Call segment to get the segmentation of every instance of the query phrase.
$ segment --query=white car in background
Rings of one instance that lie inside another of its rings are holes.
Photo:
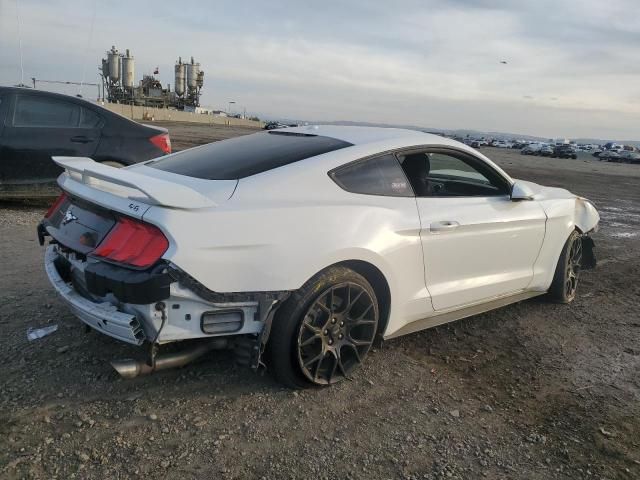
[[[450,139],[411,130],[333,126],[313,126],[273,130],[205,145],[123,169],[101,165],[88,158],[56,157],[55,161],[66,170],[58,179],[63,192],[37,229],[41,243],[50,235],[44,264],[52,285],[82,321],[99,332],[132,344],[150,346],[148,359],[112,362],[126,378],[186,363],[213,348],[233,348],[238,362],[257,368],[264,361],[278,380],[291,387],[332,384],[352,375],[376,339],[389,339],[544,294],[554,301],[570,302],[575,298],[580,269],[596,265],[590,233],[596,230],[600,217],[591,202],[562,189],[516,180],[476,150]],[[182,342],[184,349],[158,354],[159,345]]]

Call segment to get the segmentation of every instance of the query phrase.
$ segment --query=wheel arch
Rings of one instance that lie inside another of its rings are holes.
[[[378,302],[380,319],[377,335],[382,336],[386,330],[389,320],[391,308],[391,293],[389,284],[383,273],[374,265],[368,262],[360,260],[348,260],[339,264],[351,269],[363,276],[371,285],[375,292]]]
[[[364,260],[351,259],[349,260],[344,260],[331,264],[314,274],[310,278],[332,267],[341,266],[348,268],[363,276],[369,283],[372,287],[376,295],[379,309],[379,323],[377,333],[377,337],[381,338],[385,331],[389,321],[391,309],[391,292],[389,282],[381,270],[373,264]]]
[[[575,202],[574,219],[575,227],[583,234],[589,233],[597,228],[600,218],[595,206],[588,200],[581,197],[577,197]]]

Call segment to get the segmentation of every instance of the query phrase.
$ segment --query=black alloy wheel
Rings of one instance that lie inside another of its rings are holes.
[[[267,366],[279,382],[291,388],[321,387],[337,383],[349,377],[364,360],[376,337],[381,320],[376,292],[364,276],[345,266],[338,265],[329,267],[318,273],[292,294],[277,311],[273,321],[267,347]]]
[[[567,258],[567,263],[565,285],[565,292],[566,298],[570,301],[574,299],[576,295],[579,274],[581,266],[582,256],[582,241],[580,237],[576,237],[571,244]]]
[[[347,378],[353,369],[361,362],[373,343],[378,323],[377,309],[374,307],[375,301],[363,287],[355,283],[347,282],[332,286],[321,293],[308,309],[300,325],[297,341],[297,356],[300,369],[307,379],[317,385],[328,385]]]
[[[581,233],[576,230],[574,230],[567,239],[557,263],[553,280],[548,292],[551,300],[560,303],[570,303],[575,299],[577,290],[582,261],[583,245],[583,237]]]

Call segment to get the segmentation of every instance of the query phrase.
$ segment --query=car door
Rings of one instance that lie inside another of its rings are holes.
[[[95,151],[99,142],[101,119],[96,113],[75,102],[49,96],[26,93],[17,93],[13,97],[4,125],[0,169],[3,184],[31,184],[52,182],[62,170],[50,158],[55,155],[68,156],[91,156]]]
[[[384,263],[379,263],[388,281],[392,300],[390,317],[387,331],[396,331],[406,324],[424,318],[433,312],[424,280],[424,271],[420,233],[420,221],[413,192],[395,155],[388,153],[357,160],[332,170],[328,175],[344,190],[354,194],[342,207],[344,218],[354,218],[352,225],[341,227],[354,232],[349,234],[351,244],[363,246],[354,250],[374,251]]]
[[[425,281],[432,300],[434,310],[441,311],[477,303],[526,289],[533,277],[533,266],[544,240],[546,216],[541,206],[535,201],[511,201],[510,192],[511,184],[503,175],[483,160],[466,152],[443,148],[434,148],[421,151],[406,152],[398,157],[414,189],[421,222],[421,237],[425,267]]]

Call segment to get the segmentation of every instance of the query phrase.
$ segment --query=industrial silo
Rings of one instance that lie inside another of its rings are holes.
[[[200,71],[200,63],[194,63],[194,59],[195,58],[191,57],[191,62],[186,65],[186,72],[187,88],[190,90],[196,90],[197,88],[199,69]]]
[[[108,61],[106,59],[102,59],[101,61],[102,65],[102,69],[101,67],[103,77],[108,77],[109,75]]]
[[[113,45],[111,50],[107,52],[108,75],[112,83],[117,83],[120,78],[120,57],[117,49]]]
[[[181,62],[181,56],[175,66],[175,92],[179,97],[183,96],[185,92],[186,72],[186,65]]]
[[[129,90],[133,89],[135,82],[135,72],[134,57],[130,55],[128,48],[126,51],[126,55],[122,56],[122,87]]]

